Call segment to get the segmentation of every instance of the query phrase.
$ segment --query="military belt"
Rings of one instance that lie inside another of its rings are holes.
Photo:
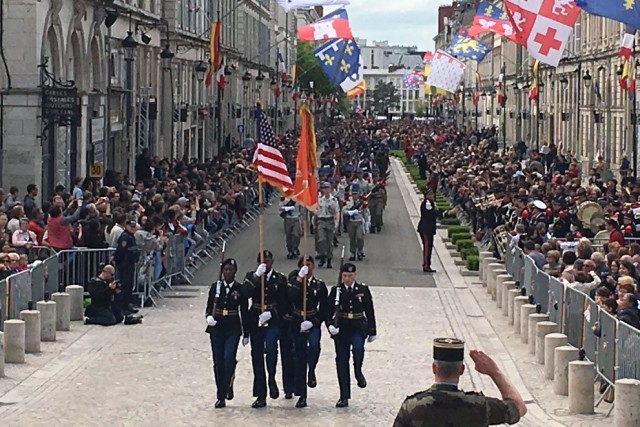
[[[308,316],[312,316],[318,314],[318,310],[314,309],[315,310],[306,311],[308,312],[304,313],[302,311],[295,309],[294,308],[294,312],[296,315],[303,316],[303,314],[306,314]]]
[[[269,305],[265,304],[264,307],[261,304],[255,303],[252,306],[252,308],[258,309],[269,310],[273,308],[275,306],[271,304]]]
[[[332,220],[335,218],[331,217],[318,217],[319,220]]]
[[[364,313],[340,313],[340,317],[346,319],[357,319],[364,318]]]
[[[230,316],[238,316],[239,314],[240,313],[236,310],[218,309],[216,309],[215,312],[216,315],[225,317]]]

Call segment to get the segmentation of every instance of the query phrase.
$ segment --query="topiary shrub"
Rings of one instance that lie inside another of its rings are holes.
[[[459,226],[461,223],[459,219],[455,217],[446,217],[448,218],[443,218],[440,220],[440,224],[442,225],[449,226]]]
[[[466,258],[467,264],[467,266],[468,270],[473,271],[478,271],[479,269],[479,256],[471,255],[470,255]]]
[[[447,227],[447,231],[449,239],[454,234],[462,233],[466,233],[469,235],[471,234],[470,231],[469,227],[461,225],[452,225]]]
[[[479,256],[479,254],[478,249],[474,246],[475,247],[470,247],[464,248],[459,251],[461,255],[462,259],[466,259],[470,256]]]
[[[469,240],[471,239],[471,235],[467,232],[463,232],[461,233],[457,233],[449,235],[452,242],[452,243],[457,244],[458,241],[463,240]]]
[[[459,253],[463,249],[474,247],[474,243],[472,239],[463,239],[461,240],[457,240],[456,242],[456,246]]]

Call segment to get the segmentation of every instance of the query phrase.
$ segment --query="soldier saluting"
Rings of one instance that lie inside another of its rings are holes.
[[[350,388],[350,368],[349,364],[351,351],[353,355],[354,372],[358,387],[365,388],[367,383],[362,371],[365,341],[372,342],[376,339],[376,324],[372,294],[367,286],[356,282],[356,266],[352,263],[345,263],[341,269],[341,283],[332,287],[329,297],[327,319],[332,319],[328,324],[328,330],[334,340],[336,355],[337,372],[340,391],[340,397],[336,404],[338,408],[348,407],[348,401],[351,397]]]
[[[506,423],[515,424],[526,414],[527,408],[520,394],[511,382],[492,359],[482,351],[471,350],[470,355],[475,364],[476,371],[491,378],[502,395],[502,399],[486,397],[481,393],[472,392],[466,393],[458,388],[459,380],[464,371],[464,342],[454,338],[438,338],[433,341],[433,361],[432,368],[435,378],[435,384],[427,390],[415,394],[406,398],[402,404],[394,423],[393,427],[413,427],[420,426],[439,427],[452,426],[481,427]]]

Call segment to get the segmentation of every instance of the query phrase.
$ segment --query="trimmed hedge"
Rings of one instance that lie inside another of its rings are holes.
[[[462,232],[464,233],[458,233],[452,234],[451,233],[450,238],[453,244],[457,244],[458,241],[465,240],[471,240],[472,236],[468,233]]]
[[[390,156],[396,157],[402,159],[400,160],[404,160],[406,158],[406,154],[404,150],[390,150],[389,153]]]
[[[467,262],[467,266],[468,270],[473,271],[478,271],[479,269],[479,256],[471,255],[469,255],[466,260]]]
[[[440,220],[440,224],[442,225],[449,226],[457,226],[461,225],[461,223],[459,219],[455,217],[449,217],[447,218],[443,218]]]
[[[473,247],[464,248],[459,251],[461,255],[462,259],[466,260],[469,256],[479,256],[479,252],[477,248],[475,246]]]
[[[466,249],[469,248],[474,247],[474,241],[471,239],[463,239],[461,240],[457,240],[456,244],[458,252],[461,252],[462,249]]]
[[[470,236],[471,234],[470,229],[468,226],[462,225],[451,225],[447,227],[447,232],[449,239],[453,234],[462,233],[466,233]]]

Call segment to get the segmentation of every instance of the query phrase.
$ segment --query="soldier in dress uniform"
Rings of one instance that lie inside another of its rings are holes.
[[[368,207],[371,214],[371,223],[370,232],[373,233],[380,232],[383,224],[383,214],[387,201],[387,195],[385,187],[384,180],[380,180],[377,185],[373,187],[369,196],[368,197]]]
[[[290,325],[284,317],[291,317],[291,305],[288,300],[287,277],[273,269],[273,256],[270,251],[265,250],[262,257],[262,261],[255,271],[247,273],[243,286],[243,293],[246,298],[250,298],[252,302],[247,318],[251,347],[251,355],[254,378],[253,385],[253,394],[256,400],[252,405],[253,409],[266,407],[267,384],[269,389],[269,394],[272,399],[276,399],[280,396],[276,380],[276,370],[279,340],[283,363],[283,378],[291,378],[289,372],[293,372],[292,361],[286,359],[292,357],[291,351],[286,344],[282,342],[282,330]],[[264,280],[264,306],[262,302],[262,280]],[[286,394],[288,386],[293,388],[293,384],[284,383]],[[268,384],[265,372],[265,361],[268,375]]]
[[[316,251],[320,257],[319,266],[323,266],[326,262],[327,268],[332,268],[333,242],[333,238],[336,230],[339,224],[339,219],[340,211],[338,202],[331,194],[331,185],[327,182],[322,182],[320,186],[322,194],[318,201],[318,208],[315,218],[316,222],[315,227],[317,235],[316,246]]]
[[[347,231],[349,236],[351,257],[349,259],[350,261],[361,260],[365,258],[364,249],[364,228],[365,210],[364,203],[361,197],[358,184],[353,184],[351,187],[351,196],[343,208],[343,212],[347,218]]]
[[[436,222],[440,214],[435,202],[433,190],[425,187],[425,197],[420,206],[421,217],[417,229],[417,231],[421,237],[423,245],[423,272],[428,273],[435,273],[435,271],[432,267],[431,260],[433,250],[434,238],[437,228]]]
[[[225,400],[233,399],[232,380],[236,364],[236,356],[240,338],[244,331],[243,345],[247,344],[249,340],[247,319],[248,309],[247,299],[243,296],[242,285],[235,280],[237,269],[237,263],[235,259],[230,258],[222,261],[222,279],[217,281],[210,287],[205,314],[207,326],[206,331],[210,336],[214,367],[214,374],[217,391],[217,399],[215,403],[215,408],[222,408],[226,406]]]
[[[367,194],[370,189],[370,185],[368,181],[364,177],[364,171],[360,168],[356,168],[356,175],[352,182],[352,192],[354,192],[353,188],[353,184],[357,184],[357,188],[358,188],[357,192],[362,195]]]
[[[327,311],[326,307],[328,294],[326,283],[313,276],[314,264],[314,257],[307,257],[306,262],[302,257],[298,263],[298,268],[289,274],[289,299],[293,305],[293,320],[292,324],[294,328],[299,325],[299,329],[294,330],[295,350],[295,394],[300,397],[295,407],[302,408],[307,407],[307,386],[315,388],[317,384],[315,371],[320,355],[320,343],[321,333],[320,326]],[[303,301],[303,291],[306,286],[306,301]]]
[[[471,392],[466,393],[458,388],[459,380],[465,369],[463,362],[464,356],[464,342],[454,338],[436,338],[433,344],[433,353],[434,361],[431,367],[435,377],[435,384],[426,390],[407,397],[401,406],[394,423],[393,427],[414,427],[418,426],[441,427],[451,426],[480,427],[507,423],[515,424],[526,414],[527,408],[520,394],[511,382],[490,357],[481,351],[472,350],[469,355],[474,362],[476,371],[491,378],[502,395],[502,399],[486,397],[481,393]]]
[[[287,259],[294,259],[300,255],[299,248],[301,233],[301,221],[303,214],[303,208],[296,204],[294,200],[287,201],[282,201],[280,207],[280,215],[284,220],[284,227],[286,239],[287,252]]]
[[[348,262],[341,267],[341,283],[332,287],[328,300],[327,307],[328,330],[334,340],[336,355],[337,373],[340,391],[340,397],[335,406],[341,408],[348,406],[348,401],[351,397],[350,386],[350,355],[352,350],[353,358],[354,372],[358,387],[365,388],[367,383],[362,371],[365,348],[365,341],[372,342],[376,340],[376,322],[372,294],[367,286],[356,282],[356,265]]]

